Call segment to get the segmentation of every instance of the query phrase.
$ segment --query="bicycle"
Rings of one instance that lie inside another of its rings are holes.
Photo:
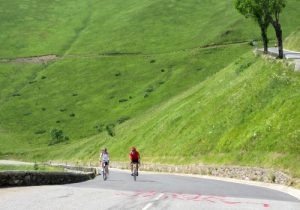
[[[138,163],[132,163],[133,165],[133,178],[135,182],[138,175]]]
[[[106,181],[108,177],[109,172],[108,163],[104,162],[102,164],[102,170],[103,180]]]

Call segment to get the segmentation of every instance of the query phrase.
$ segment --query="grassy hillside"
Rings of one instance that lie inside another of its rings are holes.
[[[298,29],[298,30],[294,32],[289,36],[285,39],[285,48],[290,50],[299,51],[300,51],[300,29]]]
[[[54,152],[51,147],[43,147],[24,154],[29,158],[38,159],[48,158],[53,159],[97,160],[98,150],[94,148],[108,147],[114,160],[126,160],[128,151],[131,145],[135,145],[140,149],[144,161],[155,162],[180,163],[194,162],[249,165],[280,168],[289,171],[296,176],[300,175],[298,164],[300,160],[299,123],[300,123],[299,100],[300,75],[282,64],[275,61],[265,61],[260,58],[255,58],[251,53],[247,53],[228,66],[205,81],[171,99],[159,106],[153,108],[133,119],[117,127],[116,131],[117,135],[113,138],[104,133],[83,140],[72,144],[60,145]]]
[[[37,160],[57,159],[86,160],[96,159],[100,147],[108,146],[114,159],[125,161],[129,147],[134,144],[141,150],[144,160],[174,163],[186,163],[197,162],[272,166],[289,170],[295,175],[300,176],[299,168],[296,164],[299,159],[299,86],[299,75],[280,64],[254,57],[247,42],[260,37],[258,28],[251,20],[247,20],[236,12],[231,1],[223,0],[188,0],[184,1],[146,0],[88,0],[84,1],[70,0],[60,1],[24,0],[5,2],[1,0],[0,29],[0,158],[14,157]],[[300,19],[300,1],[290,0],[282,18],[284,36],[288,37],[298,26],[296,21],[289,21],[291,16],[296,19]],[[10,58],[45,55],[56,54],[60,58],[46,64],[33,64],[13,62],[5,62],[4,58]],[[50,131],[55,128],[60,129],[70,138],[67,144],[63,143],[49,146],[51,139]],[[270,38],[274,39],[274,33],[270,28]]]
[[[192,48],[217,43],[244,41],[249,41],[260,37],[258,28],[251,19],[247,20],[235,11],[231,0],[188,0],[184,1],[176,0],[169,1],[161,0],[87,0],[83,1],[77,0],[52,1],[34,0],[16,0],[10,1],[0,0],[1,9],[0,18],[0,28],[1,32],[0,39],[0,58],[44,55],[49,54],[65,55],[65,53],[78,54],[129,53],[161,53],[181,49]],[[290,21],[289,15],[296,19],[300,18],[299,10],[300,4],[299,0],[290,0],[282,18],[282,23],[285,36],[289,35],[298,25],[298,21]],[[273,31],[269,38],[274,39]]]

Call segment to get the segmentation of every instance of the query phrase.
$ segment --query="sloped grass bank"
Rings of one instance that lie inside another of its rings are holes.
[[[1,64],[4,68],[0,68],[1,87],[0,124],[1,142],[1,153],[13,153],[30,149],[37,149],[41,146],[48,145],[51,139],[50,132],[55,128],[60,129],[73,142],[101,133],[113,136],[118,134],[117,128],[127,121],[141,115],[153,106],[157,106],[189,88],[205,80],[233,61],[235,57],[246,52],[250,47],[246,45],[232,45],[234,46],[206,49],[199,49],[162,55],[148,56],[128,56],[97,58],[66,58],[47,65]]]
[[[126,122],[116,129],[117,135],[112,138],[105,134],[100,134],[73,144],[65,146],[61,145],[53,150],[49,148],[42,148],[38,150],[25,153],[27,158],[52,159],[71,159],[90,160],[97,159],[98,149],[105,147],[109,148],[113,160],[126,160],[128,151],[133,144],[141,151],[143,161],[150,162],[181,164],[191,163],[230,164],[267,167],[281,169],[299,178],[300,174],[298,163],[300,159],[299,125],[300,121],[299,102],[300,75],[276,60],[265,60],[248,53],[227,67],[217,73],[202,83],[174,97],[157,107],[152,108],[143,114]]]

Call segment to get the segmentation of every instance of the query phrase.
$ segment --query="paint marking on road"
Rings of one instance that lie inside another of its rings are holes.
[[[141,210],[148,210],[153,204],[153,202],[149,203]],[[156,201],[160,199],[160,198],[164,196],[164,195],[165,194],[161,193],[153,200]]]

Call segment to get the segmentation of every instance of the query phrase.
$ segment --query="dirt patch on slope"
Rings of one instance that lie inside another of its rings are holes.
[[[57,59],[58,57],[55,55],[45,55],[43,56],[30,57],[24,58],[17,58],[13,60],[11,60],[11,62],[20,63],[24,63],[41,64],[45,64],[49,62]]]

